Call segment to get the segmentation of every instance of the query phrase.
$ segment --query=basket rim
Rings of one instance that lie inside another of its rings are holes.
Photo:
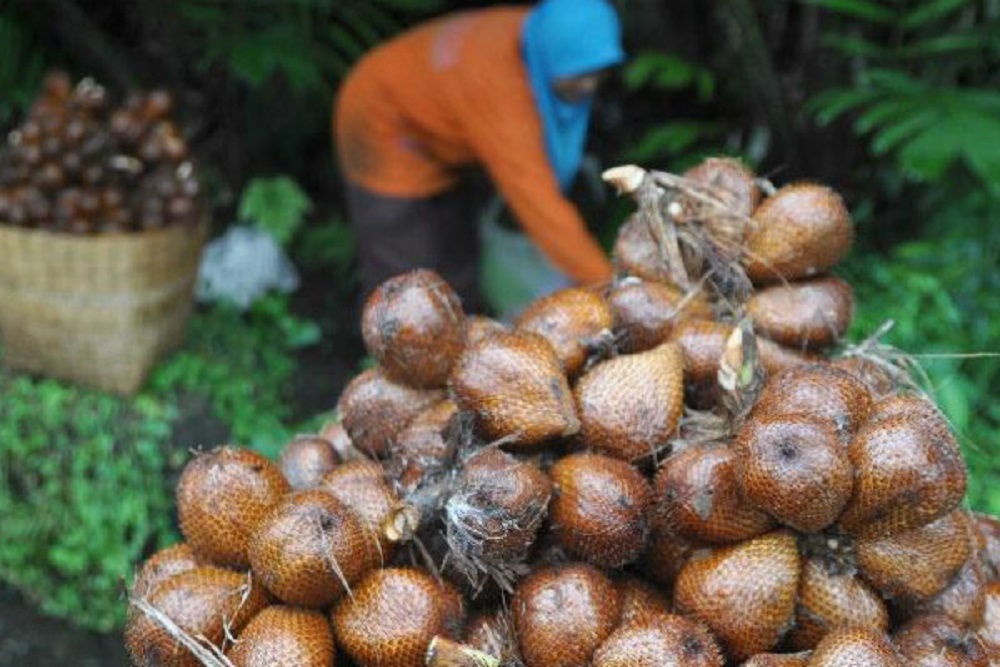
[[[130,242],[140,239],[148,239],[152,237],[170,235],[185,229],[191,232],[197,232],[209,227],[211,223],[211,215],[204,210],[193,223],[167,225],[161,228],[122,232],[106,232],[90,234],[75,234],[62,231],[55,231],[12,224],[0,218],[0,233],[28,237],[57,239],[61,241],[66,241],[83,244],[103,242]]]

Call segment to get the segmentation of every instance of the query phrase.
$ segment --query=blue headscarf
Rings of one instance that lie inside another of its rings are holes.
[[[562,189],[567,189],[572,184],[582,160],[591,106],[590,100],[573,103],[564,102],[554,92],[552,84],[555,79],[580,75],[621,63],[624,59],[617,13],[607,0],[542,0],[529,14],[523,29],[523,51],[534,96],[542,121],[547,152]]]

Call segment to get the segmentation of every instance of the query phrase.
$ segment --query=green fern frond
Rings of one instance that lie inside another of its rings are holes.
[[[931,0],[920,3],[902,16],[901,27],[905,30],[913,30],[925,27],[932,23],[959,11],[968,9],[974,4],[967,0]]]
[[[881,24],[890,24],[896,21],[897,15],[895,10],[883,3],[869,0],[803,0],[807,4],[825,8],[840,14]]]

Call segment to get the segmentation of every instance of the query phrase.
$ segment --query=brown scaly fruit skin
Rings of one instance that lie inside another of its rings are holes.
[[[669,340],[679,343],[684,353],[685,374],[688,381],[697,386],[716,386],[719,367],[719,361],[725,350],[726,343],[733,330],[733,326],[721,322],[706,320],[691,319],[676,322]],[[812,357],[759,336],[757,340],[761,364],[764,369],[770,376],[788,369],[811,361]]]
[[[222,647],[226,636],[226,627],[234,634],[240,632],[250,619],[268,604],[269,599],[263,588],[246,574],[211,566],[200,566],[176,575],[159,585],[147,598],[148,603],[169,618],[191,637],[203,637],[217,647]],[[159,623],[134,606],[130,606],[125,631],[125,642],[133,662],[138,667],[200,667],[201,662],[168,633]]]
[[[449,432],[458,417],[458,407],[453,401],[446,399],[421,413],[408,425],[391,445],[389,468],[394,479],[398,481],[403,493],[412,492],[425,480],[444,473],[447,466],[454,453],[455,443],[449,441]]]
[[[556,492],[550,507],[550,517],[554,533],[570,554],[604,568],[619,568],[637,559],[646,548],[651,527],[650,523],[655,497],[650,483],[639,471],[627,462],[598,454],[580,453],[563,457],[549,470]]]
[[[805,278],[825,272],[839,262],[849,249],[853,240],[853,229],[849,214],[840,195],[829,188],[811,183],[797,183],[782,187],[757,208],[753,216],[754,224],[747,236],[744,263],[748,277],[756,283]]]
[[[978,534],[979,554],[984,567],[984,574],[988,580],[995,580],[1000,578],[1000,522],[994,517],[974,512],[971,516]]]
[[[821,639],[834,629],[841,626],[873,628],[886,633],[889,628],[889,615],[885,603],[870,586],[849,572],[842,574],[832,572],[820,559],[806,558],[803,562],[797,602],[795,623],[787,638],[787,645],[794,650],[814,649]]]
[[[384,282],[369,296],[362,314],[362,332],[366,348],[392,378],[401,383],[420,388],[437,388],[445,385],[455,361],[465,345],[465,318],[459,298],[452,288],[434,271],[419,269],[392,278]]]
[[[535,463],[520,460],[498,448],[488,448],[478,452],[465,461],[456,481],[455,490],[445,505],[446,525],[449,544],[461,553],[458,558],[471,553],[489,560],[510,563],[522,562],[530,549],[545,518],[552,494],[552,481]]]
[[[430,574],[412,568],[385,568],[371,571],[354,589],[353,596],[345,597],[332,609],[331,616],[337,644],[360,667],[423,667],[428,644],[436,634],[456,639],[464,622],[460,596],[450,585],[438,583]]]
[[[828,276],[766,287],[755,292],[747,302],[747,312],[757,332],[775,342],[794,348],[806,347],[811,349],[827,347],[837,342],[846,331],[853,317],[854,304],[853,291],[847,282],[835,277]]]
[[[314,436],[299,436],[287,444],[280,454],[278,464],[283,474],[290,484],[292,489],[299,490],[317,487],[323,476],[335,468],[339,462],[339,458],[329,440]]]
[[[909,601],[925,601],[944,589],[971,555],[971,546],[968,539],[968,523],[963,512],[957,510],[931,523],[902,533],[884,537],[861,539],[856,542],[858,568],[862,574],[884,597]]]
[[[288,604],[311,607],[324,607],[345,594],[345,584],[351,586],[368,571],[379,566],[381,562],[377,539],[354,511],[323,490],[307,490],[291,494],[273,508],[261,522],[251,542],[250,558],[253,569],[262,584],[277,597]]]
[[[618,625],[621,607],[618,591],[610,580],[593,566],[579,563],[537,569],[520,582],[511,604],[514,624],[522,656],[527,667],[574,667],[587,664],[594,652]]]
[[[884,633],[867,628],[841,628],[830,633],[820,642],[808,663],[809,667],[906,667],[900,656]]]
[[[873,399],[878,400],[895,394],[898,389],[897,382],[890,371],[873,360],[860,356],[846,356],[835,358],[830,360],[831,365],[848,372],[863,383],[868,389]]]
[[[654,520],[654,526],[651,534],[650,545],[641,563],[641,571],[652,580],[664,586],[668,592],[672,587],[677,576],[687,561],[691,558],[700,550],[709,548],[703,544],[683,538],[663,528],[658,520]]]
[[[680,616],[667,614],[643,622],[624,625],[615,630],[596,651],[591,663],[592,667],[661,667],[665,665],[683,665],[687,667],[723,667],[724,659],[720,647],[705,625]]]
[[[251,536],[266,512],[290,490],[290,486],[278,468],[271,461],[252,451],[233,447],[221,447],[207,453],[198,455],[187,464],[179,480],[176,493],[180,528],[187,542],[198,557],[219,565],[237,568],[249,568],[248,547]]]
[[[705,623],[725,648],[730,659],[742,660],[775,647],[793,621],[800,571],[800,563],[794,536],[789,531],[777,531],[733,546],[721,547],[702,557],[689,560],[679,574],[674,589],[674,605],[678,612]]]
[[[760,415],[756,415],[743,424],[734,442],[738,463],[738,479],[743,498],[757,509],[764,511],[781,523],[804,533],[818,532],[835,521],[850,498],[853,481],[853,471],[847,455],[831,422],[806,414],[773,415],[766,413]]]
[[[575,388],[575,395],[582,427],[580,437],[586,445],[604,454],[628,461],[636,461],[649,457],[664,448],[675,433],[683,410],[684,385],[683,380],[684,361],[679,345],[665,343],[647,352],[619,357],[600,363],[582,376]]]
[[[677,321],[690,318],[711,319],[712,312],[708,302],[699,294],[684,302],[685,295],[681,290],[663,283],[644,281],[634,278],[619,282],[610,289],[607,299],[613,318],[615,334],[622,352],[635,353],[651,349],[666,341]]]
[[[755,655],[743,663],[741,667],[807,667],[812,652],[800,652],[792,654],[781,654],[767,653]]]
[[[681,175],[686,178],[717,191],[718,196],[723,199],[730,210],[740,215],[751,216],[763,197],[756,175],[739,158],[725,157],[708,157]],[[689,197],[683,197],[682,204],[688,204]],[[681,214],[681,222],[689,221]],[[691,211],[687,211],[689,218]]]
[[[517,641],[509,613],[498,611],[493,611],[485,613],[481,612],[472,617],[466,626],[464,640],[467,646],[500,659],[502,665],[520,665]]]
[[[918,399],[915,404],[893,399],[886,399],[876,404],[874,416],[860,428],[850,443],[848,453],[855,470],[855,488],[853,496],[839,520],[840,526],[847,532],[860,537],[890,535],[923,525],[948,513],[961,502],[966,490],[966,469],[962,455],[943,417],[930,405]]]
[[[683,224],[698,221],[702,224],[713,242],[716,251],[722,260],[733,260],[740,256],[748,223],[745,219],[751,216],[761,201],[762,193],[754,173],[736,158],[707,158],[698,165],[685,172],[683,176],[711,189],[724,203],[731,213],[721,212],[682,194],[678,200],[683,207],[677,221]]]
[[[460,409],[474,414],[484,436],[490,439],[510,438],[509,446],[525,448],[541,444],[552,439],[574,435],[580,430],[580,424],[566,377],[551,345],[539,335],[522,332],[496,334],[467,347],[456,365],[451,381],[453,397]]]
[[[978,552],[974,549],[967,561],[944,589],[926,601],[908,604],[901,600],[898,606],[901,616],[908,618],[930,614],[942,614],[967,627],[975,628],[981,625],[985,611],[986,600],[985,595],[987,582]]]
[[[651,621],[658,617],[672,613],[671,601],[664,592],[649,582],[635,575],[626,575],[616,582],[621,598],[621,608],[620,627],[632,624],[639,624]]]
[[[341,416],[341,421],[355,447],[370,456],[383,457],[388,454],[391,442],[418,414],[444,398],[444,392],[437,390],[426,390],[409,387],[391,380],[379,367],[368,370],[355,377],[347,386],[339,399],[337,409]]]
[[[692,540],[713,543],[739,542],[765,533],[775,527],[775,521],[767,514],[747,503],[739,491],[738,459],[735,451],[729,446],[705,444],[692,446],[668,457],[657,474],[654,482],[658,500],[657,517],[659,529]]]
[[[465,332],[466,340],[466,345],[471,345],[477,343],[483,339],[496,333],[509,332],[509,327],[505,324],[492,318],[480,315],[472,315],[466,317],[466,328]]]
[[[977,634],[994,659],[1000,659],[1000,582],[993,581],[986,585],[986,602],[983,623]]]
[[[566,288],[537,300],[527,307],[515,322],[517,330],[539,334],[551,344],[567,376],[572,378],[579,374],[594,349],[609,341],[613,324],[612,314],[604,300],[599,294],[580,288]]]
[[[328,441],[341,461],[347,461],[356,460],[360,458],[366,458],[364,454],[354,446],[344,426],[338,421],[331,421],[323,426],[318,436]]]
[[[265,608],[254,617],[239,636],[238,640],[227,656],[235,667],[271,667],[282,665],[301,667],[335,667],[335,653],[332,630],[328,619],[322,612],[276,605]]]
[[[868,389],[860,380],[845,371],[827,363],[811,363],[786,370],[769,378],[762,390],[754,409],[754,414],[784,414],[801,413],[829,420],[839,436],[847,442],[860,426],[867,421],[874,411],[874,402]]]
[[[925,615],[912,620],[896,632],[893,638],[894,643],[907,664],[913,667],[990,667],[990,661],[985,647],[975,633],[947,616],[941,615]]]
[[[175,575],[196,568],[200,564],[189,546],[182,542],[160,550],[144,562],[136,575],[131,592],[132,597],[141,599],[146,597],[158,586]]]
[[[686,178],[710,189],[715,199],[719,199],[724,206],[711,205],[682,190],[678,194],[669,214],[681,227],[681,254],[689,275],[700,276],[721,265],[731,265],[743,255],[746,234],[751,223],[750,218],[760,201],[762,193],[754,174],[738,160],[731,158],[708,158],[682,175]]]
[[[619,273],[635,276],[648,281],[669,284],[673,284],[667,264],[662,260],[658,244],[651,233],[647,224],[638,214],[632,214],[619,229],[613,251],[613,262]]]
[[[684,174],[689,178],[712,188],[731,210],[730,215],[708,207],[689,197],[679,197],[681,210],[676,220],[683,225],[698,222],[712,239],[713,252],[723,261],[736,259],[742,251],[746,222],[745,218],[750,216],[759,201],[760,191],[752,174],[738,161],[727,158],[711,158]],[[613,250],[614,263],[619,273],[632,275],[646,280],[671,284],[671,274],[661,254],[659,246],[646,221],[638,214],[633,214],[620,229]],[[699,274],[703,269],[700,254],[682,246],[686,270]]]
[[[388,559],[393,546],[383,534],[383,528],[390,515],[399,502],[399,498],[386,475],[384,468],[378,462],[367,460],[358,460],[342,464],[326,475],[320,484],[320,488],[354,511],[362,520],[369,531],[379,537],[381,547],[384,553],[384,561]]]

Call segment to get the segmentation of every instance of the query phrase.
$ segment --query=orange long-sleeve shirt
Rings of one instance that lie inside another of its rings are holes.
[[[603,281],[611,276],[611,264],[571,202],[563,195],[546,153],[541,120],[535,106],[527,72],[521,53],[521,31],[528,9],[503,7],[457,13],[416,27],[367,54],[346,79],[340,91],[334,117],[334,128],[341,166],[348,179],[376,193],[407,197],[429,196],[455,186],[460,167],[482,163],[525,230],[554,264],[581,283]]]

